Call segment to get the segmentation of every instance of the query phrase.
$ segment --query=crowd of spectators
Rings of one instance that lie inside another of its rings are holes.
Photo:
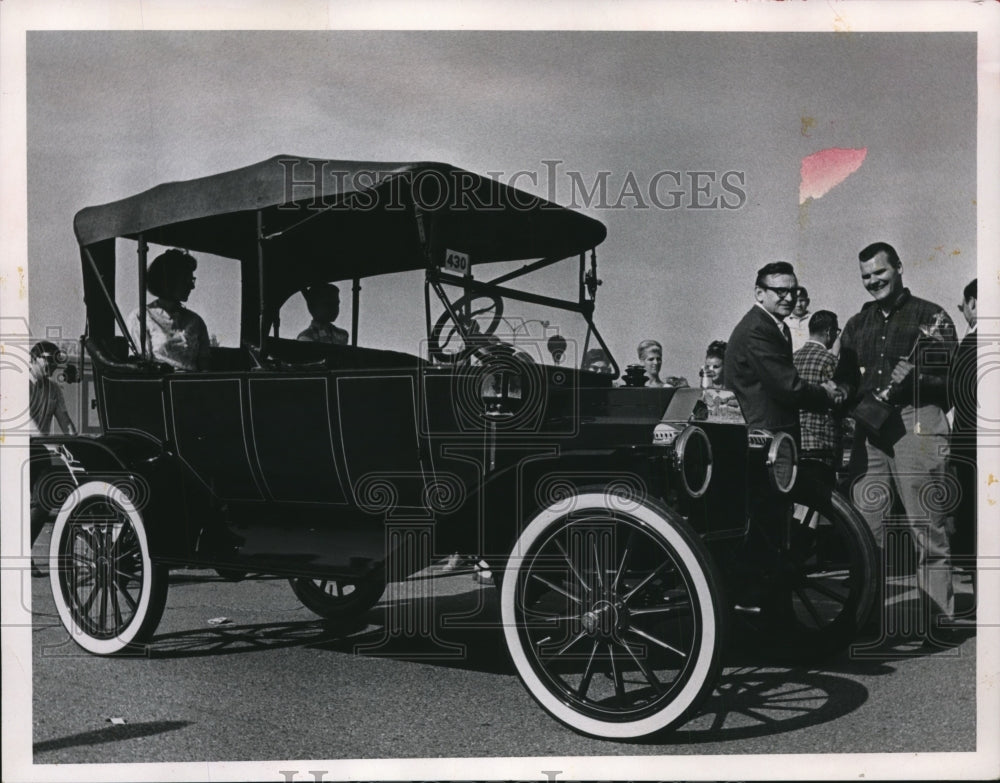
[[[927,644],[947,642],[964,621],[955,614],[954,564],[965,564],[974,576],[976,505],[976,280],[964,288],[959,308],[970,328],[959,345],[952,318],[938,304],[913,296],[903,283],[903,264],[893,246],[880,241],[863,249],[858,256],[860,282],[871,297],[841,330],[837,315],[829,310],[809,311],[810,297],[787,262],[770,263],[759,270],[754,287],[756,302],[733,331],[723,356],[724,383],[735,391],[748,427],[788,432],[798,442],[800,454],[832,490],[839,479],[882,550],[885,542],[885,516],[894,514],[909,533],[916,558],[915,573],[925,612],[931,623]],[[956,479],[960,491],[952,505],[925,503],[930,486],[942,497],[952,496]],[[845,423],[854,424],[850,462],[844,461]],[[707,356],[702,380],[709,376]]]
[[[774,261],[760,269],[754,284],[755,302],[726,341],[712,340],[698,374],[704,398],[725,389],[735,394],[748,428],[787,432],[796,440],[804,465],[829,488],[842,486],[882,547],[885,515],[894,514],[910,532],[916,557],[916,577],[935,644],[963,623],[956,614],[953,581],[956,563],[975,575],[976,479],[976,337],[977,281],[967,284],[958,307],[969,327],[960,344],[952,320],[941,306],[913,296],[903,284],[903,265],[893,246],[879,241],[863,249],[858,255],[860,282],[871,298],[841,327],[837,314],[829,310],[811,311],[809,290],[799,284],[791,263]],[[661,342],[646,338],[637,347],[638,362],[624,374],[626,385],[687,386],[684,378],[662,377],[664,358]],[[945,497],[958,485],[957,501],[947,508],[930,507],[923,499],[932,485]]]

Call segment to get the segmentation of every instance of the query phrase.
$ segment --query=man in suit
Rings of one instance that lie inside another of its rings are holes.
[[[962,302],[959,307],[968,324],[968,331],[959,344],[949,372],[949,399],[953,409],[953,426],[950,438],[950,456],[952,468],[959,482],[960,498],[955,517],[955,529],[952,541],[952,555],[971,567],[976,551],[976,530],[977,410],[977,280],[973,279],[964,289]]]
[[[772,262],[758,270],[755,286],[756,303],[736,326],[729,340],[724,361],[724,374],[728,385],[736,394],[748,427],[788,432],[800,443],[799,410],[823,412],[840,399],[840,394],[831,382],[821,385],[803,380],[794,366],[790,332],[783,321],[793,310],[799,288],[793,267],[788,262]]]

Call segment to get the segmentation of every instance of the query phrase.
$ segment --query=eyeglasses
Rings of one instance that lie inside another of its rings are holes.
[[[798,287],[775,287],[764,284],[759,284],[761,288],[772,291],[780,299],[791,297],[792,299],[797,298],[801,289]]]

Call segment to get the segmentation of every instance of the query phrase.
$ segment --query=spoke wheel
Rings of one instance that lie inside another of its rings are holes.
[[[501,607],[508,650],[519,675],[535,699],[554,717],[579,732],[598,737],[624,739],[650,735],[674,725],[691,713],[711,690],[718,676],[726,618],[720,580],[699,537],[686,523],[656,503],[627,501],[603,492],[583,493],[539,512],[518,539],[504,577],[501,592]]]
[[[809,480],[800,480],[793,491],[788,536],[771,534],[765,536],[777,567],[775,573],[765,575],[766,588],[759,620],[753,623],[761,633],[760,645],[781,658],[799,660],[835,653],[847,646],[855,637],[873,610],[877,594],[878,558],[876,544],[868,526],[843,496]]]
[[[167,569],[152,564],[145,525],[141,515],[123,491],[106,482],[91,481],[74,490],[59,512],[54,525],[49,554],[50,580],[55,604],[62,623],[78,645],[93,653],[105,655],[115,654],[147,641],[155,630],[164,610],[168,580]]]
[[[289,580],[293,592],[306,607],[323,618],[340,621],[356,620],[378,602],[385,590],[384,576],[379,572],[358,581],[343,580],[334,578],[326,579],[293,578]]]

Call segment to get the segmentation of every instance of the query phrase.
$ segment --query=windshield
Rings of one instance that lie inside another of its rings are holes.
[[[466,357],[475,362],[477,352],[499,344],[512,348],[520,356],[538,364],[587,370],[610,375],[616,371],[613,359],[603,347],[596,331],[581,312],[569,308],[577,304],[571,298],[562,304],[552,296],[551,287],[541,296],[518,280],[517,290],[529,298],[553,301],[525,301],[509,290],[502,293],[488,289],[467,293],[458,285],[441,285],[439,295],[430,297],[430,328],[427,354],[432,361],[450,363]]]

